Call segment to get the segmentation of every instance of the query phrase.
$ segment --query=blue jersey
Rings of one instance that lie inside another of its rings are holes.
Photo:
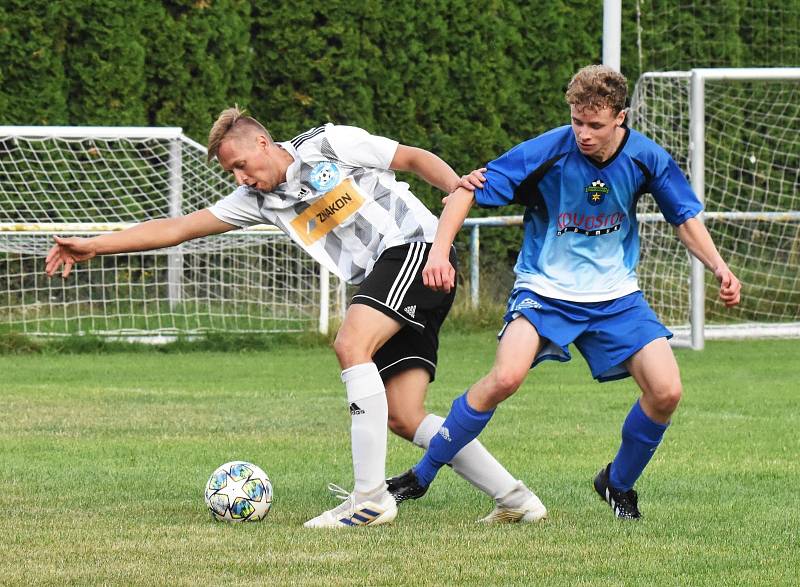
[[[579,302],[594,302],[615,299],[639,290],[635,268],[639,258],[639,241],[636,205],[641,194],[651,193],[667,221],[677,226],[701,212],[702,206],[680,169],[665,150],[640,133],[626,128],[625,138],[615,154],[603,163],[594,161],[579,151],[571,126],[562,126],[520,144],[489,164],[484,187],[475,191],[476,202],[482,207],[497,207],[513,203],[524,205],[524,241],[515,266],[516,280],[515,287],[524,287],[546,297]]]

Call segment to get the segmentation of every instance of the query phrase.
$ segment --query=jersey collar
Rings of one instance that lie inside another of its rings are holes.
[[[601,163],[581,153],[579,149],[577,149],[577,140],[575,143],[576,149],[580,155],[586,159],[591,164],[598,169],[602,169],[610,165],[624,149],[630,135],[630,129],[626,123],[623,127],[625,131],[625,134],[618,147],[611,157]]]
[[[276,143],[293,157],[293,161],[286,170],[286,181],[278,187],[286,190],[290,189],[296,183],[301,164],[299,154],[293,146],[290,141]]]

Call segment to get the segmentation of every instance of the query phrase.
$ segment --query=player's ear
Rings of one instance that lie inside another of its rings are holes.
[[[617,126],[623,126],[624,123],[627,115],[627,111],[626,109],[622,109],[618,114],[615,120]]]

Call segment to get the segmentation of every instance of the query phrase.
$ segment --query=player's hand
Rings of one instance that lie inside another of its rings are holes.
[[[451,194],[461,187],[471,192],[475,192],[475,189],[482,188],[486,180],[484,173],[488,170],[485,168],[479,168],[461,177],[456,185],[451,192]],[[442,199],[442,204],[446,205],[449,199],[450,193]]]
[[[455,284],[455,271],[447,256],[441,255],[432,250],[427,261],[422,273],[424,285],[435,291],[442,291],[449,293]]]
[[[73,267],[76,263],[90,259],[96,256],[96,248],[94,242],[90,239],[74,237],[70,238],[64,238],[56,236],[54,238],[56,243],[49,251],[46,258],[46,274],[51,277],[63,266],[62,277],[64,278],[68,277]]]
[[[741,285],[739,281],[733,273],[726,267],[720,267],[714,271],[715,276],[720,284],[719,297],[724,303],[726,307],[732,307],[738,305],[740,301]]]
[[[461,177],[457,186],[456,189],[460,187],[468,190],[473,191],[484,186],[486,179],[484,175],[488,168],[480,168],[475,170],[474,170],[468,174]]]

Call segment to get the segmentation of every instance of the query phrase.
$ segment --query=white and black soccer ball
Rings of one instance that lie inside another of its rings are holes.
[[[213,472],[206,485],[204,497],[205,502],[214,518],[219,521],[237,522],[262,520],[269,512],[272,504],[273,490],[271,483],[266,473],[256,465],[243,461],[234,461],[223,464]]]

